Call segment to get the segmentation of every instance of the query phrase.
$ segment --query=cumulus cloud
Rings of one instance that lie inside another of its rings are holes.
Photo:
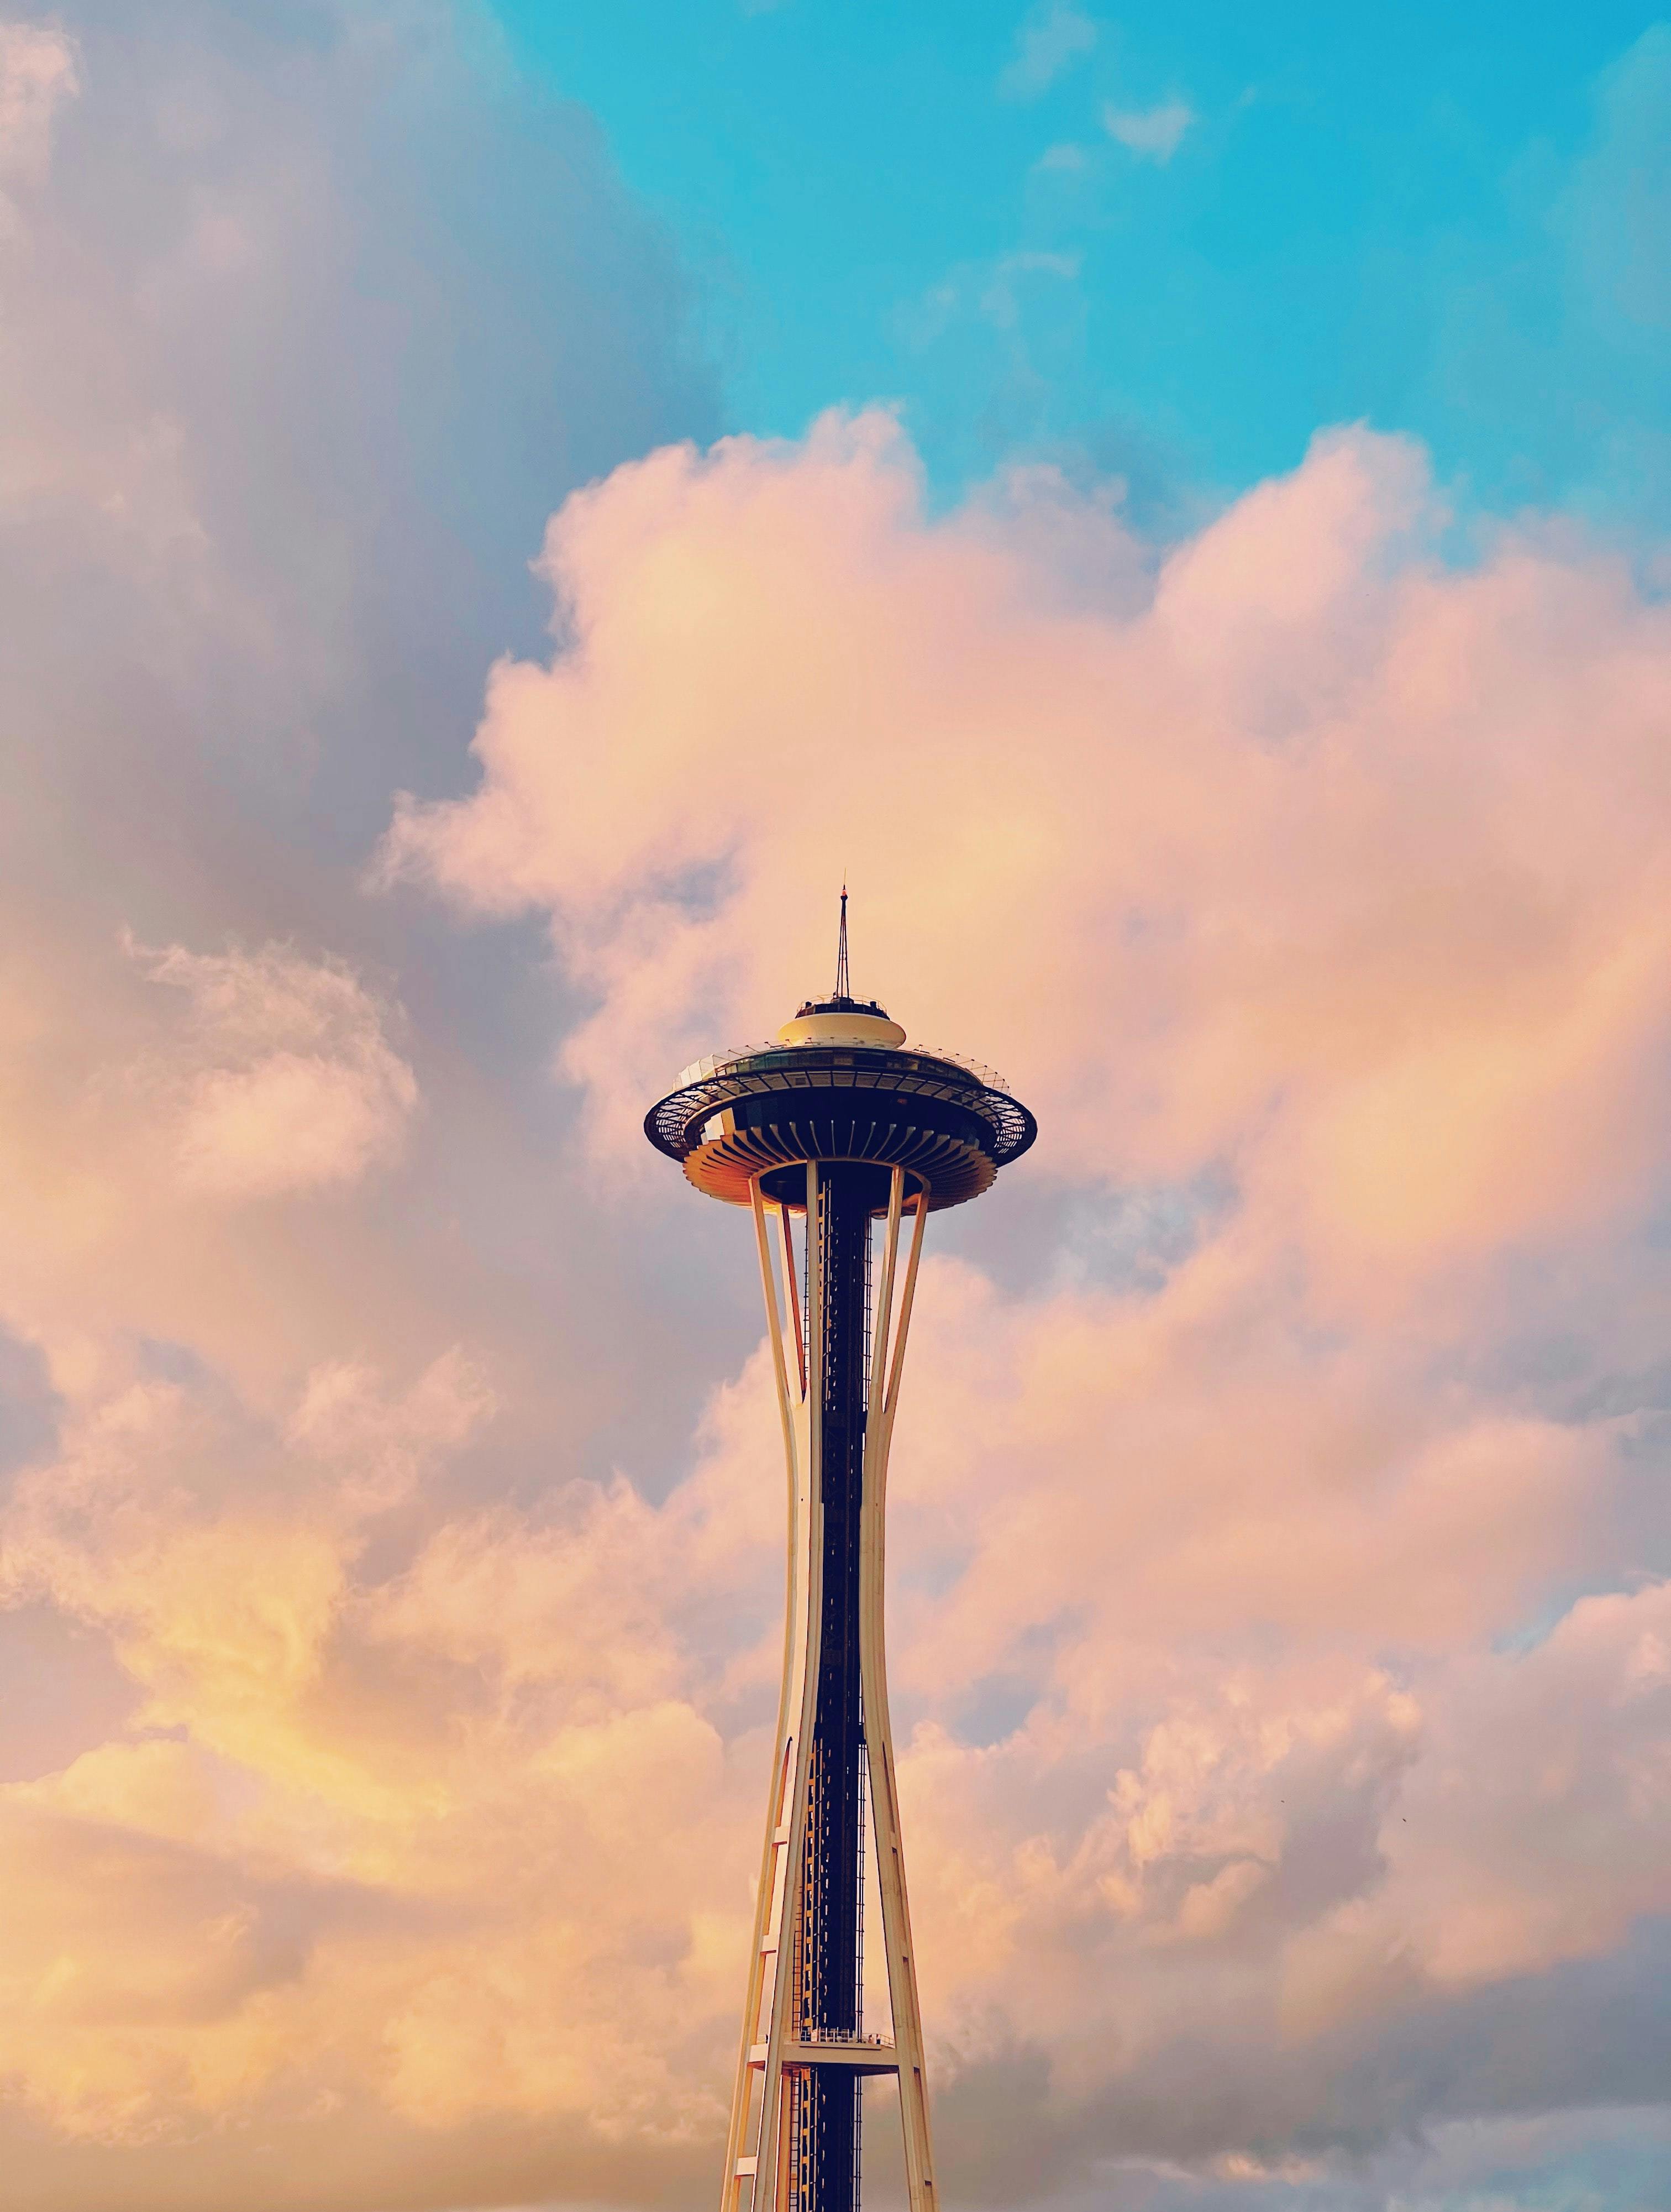
[[[493,1411],[478,1378],[454,1358],[397,1395],[362,1371],[314,1375],[276,1431],[156,1385],[102,1407],[20,1489],[3,1530],[9,1588],[104,1626],[145,1697],[130,1732],[0,1797],[8,1865],[45,1943],[77,1884],[96,1881],[100,1915],[11,1961],[9,2072],[57,2128],[137,2157],[217,2113],[283,2125],[316,2179],[343,2155],[322,2097],[383,2114],[385,2155],[405,2127],[430,2130],[438,2172],[468,2190],[467,2121],[539,2119],[566,2169],[613,2143],[617,2178],[697,2172],[714,2124],[745,1912],[759,1742],[716,1662],[728,1652],[765,1689],[778,1540],[764,1363],[715,1401],[700,1464],[659,1509],[617,1482],[444,1520],[410,1549],[399,1516]],[[920,1374],[899,1523],[908,1578],[896,1636],[919,1719],[902,1766],[937,2066],[955,2115],[967,2084],[1029,2135],[1013,2087],[1045,2053],[1070,2154],[1042,2178],[1064,2182],[1099,2142],[1136,2157],[1257,2167],[1272,2130],[1320,2142],[1386,2121],[1351,2073],[1389,2023],[1448,2033],[1447,2006],[1607,1952],[1636,1915],[1663,1910],[1664,1586],[1580,1604],[1534,1650],[1450,1663],[1455,1623],[1413,1672],[1364,1657],[1387,1631],[1321,1585],[1413,1584],[1454,1549],[1442,1518],[1428,1529],[1422,1567],[1375,1558],[1376,1501],[1363,1497],[1364,1558],[1291,1578],[1231,1539],[1227,1578],[1153,1638],[1117,1610],[1169,1572],[1155,1552],[1054,1548],[1055,1632],[1000,1644],[1010,1678],[1030,1684],[1022,1721],[983,1730],[968,1704],[981,1659],[944,1651],[945,1562],[921,1533],[959,1360],[992,1358],[941,1263],[923,1301],[937,1326]],[[1012,1422],[945,1502],[976,1584],[1017,1550],[1004,1491],[1085,1502],[1083,1456],[1063,1449],[1044,1394],[999,1379]],[[950,2160],[974,2188],[1004,2185],[969,2166],[980,2130],[948,2129]],[[1248,1648],[1275,1589],[1289,1655]],[[175,2202],[213,2203],[218,2163],[176,2182]],[[1508,2103],[1539,2091],[1535,2053],[1497,2085]],[[1199,2067],[1208,2051],[1236,2095],[1204,2098]],[[1169,1468],[1151,1486],[1187,1499],[1189,1478]],[[1178,1582],[1200,1571],[1185,1528]]]
[[[692,1661],[669,1625],[714,1504],[708,1476],[658,1515],[622,1487],[576,1486],[538,1522],[507,1508],[438,1527],[393,1577],[377,1560],[422,1484],[493,1413],[482,1378],[454,1355],[396,1395],[363,1370],[315,1373],[276,1429],[172,1384],[135,1388],[72,1425],[56,1458],[21,1481],[0,1529],[0,1579],[11,1600],[49,1601],[105,1631],[144,1698],[125,1737],[90,1748],[58,1773],[0,1792],[0,1845],[39,1941],[9,1957],[0,2062],[15,2088],[68,2135],[131,2148],[170,2140],[185,2118],[270,2106],[332,2154],[329,2118],[346,2092],[432,2131],[493,2110],[599,2142],[623,2135],[677,2146],[714,2118],[714,2086],[643,2027],[669,2015],[709,2044],[746,1914],[743,1810],[716,1730],[691,1702]],[[64,1920],[75,1887],[93,1884],[97,1911]],[[214,2162],[181,2201],[216,2202]]]
[[[793,889],[860,847],[860,946],[909,1023],[914,1002],[1000,1065],[1026,1067],[1058,1175],[1182,1179],[1218,1164],[1238,1179],[1244,1217],[1299,1243],[1318,1295],[1375,1298],[1608,1213],[1656,1188],[1664,1028],[1655,698],[1668,637],[1665,618],[1607,559],[1511,533],[1473,571],[1446,574],[1429,550],[1438,513],[1413,448],[1356,433],[1324,437],[1295,476],[1260,488],[1164,562],[1135,611],[1056,613],[1036,568],[982,518],[922,519],[913,462],[890,419],[826,422],[803,452],[733,440],[707,459],[671,450],[576,498],[551,527],[544,562],[578,640],[550,665],[501,664],[476,741],[482,788],[470,799],[406,809],[390,836],[390,861],[489,911],[540,909],[599,1008],[568,1045],[566,1066],[591,1089],[598,1142],[629,1156],[642,1098],[708,1035],[758,1032],[817,962],[825,919]],[[783,836],[783,785],[710,774],[721,748],[769,746],[790,785],[838,744],[849,773],[799,839]],[[869,639],[856,664],[836,641]]]
[[[1196,118],[1188,104],[1174,98],[1146,110],[1125,110],[1112,103],[1104,104],[1103,118],[1105,129],[1115,140],[1135,155],[1164,165],[1169,162]]]
[[[364,1524],[402,1502],[433,1457],[460,1443],[492,1406],[483,1381],[455,1354],[444,1358],[392,1402],[371,1374],[341,1367],[315,1373],[281,1435],[263,1435],[259,1423],[234,1424],[201,1394],[169,1382],[141,1383],[102,1401],[70,1424],[58,1457],[19,1479],[6,1521],[3,1570],[13,1598],[44,1597],[110,1629],[126,1670],[151,1692],[143,1717],[156,1727],[189,1726],[209,1747],[246,1759],[316,1680]]]

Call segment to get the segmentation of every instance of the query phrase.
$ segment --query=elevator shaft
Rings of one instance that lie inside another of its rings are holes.
[[[804,1883],[799,1940],[800,2034],[807,2042],[854,2037],[861,2027],[864,1745],[860,1639],[860,1559],[869,1337],[870,1251],[874,1170],[832,1164],[819,1172],[817,1239],[822,1262],[822,1300],[807,1299],[809,1325],[823,1333],[809,1366],[820,1381],[816,1407],[823,1526],[821,1628],[816,1704],[809,1767]],[[799,2087],[793,2156],[799,2185],[798,2212],[851,2212],[858,2199],[860,2117],[860,2083],[855,2075],[825,2068],[808,2073]]]

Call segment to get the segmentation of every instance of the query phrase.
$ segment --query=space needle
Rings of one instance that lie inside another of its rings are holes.
[[[744,2012],[725,2160],[720,2212],[858,2212],[860,2200],[860,2086],[865,2076],[897,2075],[910,2212],[939,2207],[886,1692],[883,1620],[885,1480],[927,1215],[979,1196],[1034,1141],[1036,1123],[993,1071],[960,1055],[914,1046],[878,1004],[851,996],[844,888],[834,992],[804,1005],[773,1040],[699,1060],[647,1115],[646,1133],[702,1194],[752,1211],[787,1470],[789,1540],[784,1661]],[[867,1864],[873,1864],[885,1964],[887,2029],[866,2024],[864,1954]],[[908,1248],[901,1270],[902,1224],[910,1218]]]

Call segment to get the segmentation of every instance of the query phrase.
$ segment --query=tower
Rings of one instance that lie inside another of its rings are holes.
[[[697,1061],[646,1117],[646,1133],[701,1192],[752,1211],[787,1468],[790,1529],[785,1654],[744,2009],[720,2212],[859,2212],[861,2078],[897,2075],[910,2212],[937,2212],[914,1965],[901,1845],[883,1650],[884,1505],[889,1451],[927,1213],[977,1197],[1034,1141],[1036,1124],[993,1072],[960,1056],[913,1048],[879,1006],[849,995],[846,890],[842,891],[836,987],[829,998],[805,1003],[773,1041]],[[866,2033],[863,2013],[866,1858],[875,1862],[891,2033]],[[912,1223],[902,1274],[899,1266],[902,1226]]]

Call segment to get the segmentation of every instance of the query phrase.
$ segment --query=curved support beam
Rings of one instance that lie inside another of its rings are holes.
[[[906,1341],[914,1302],[927,1210],[927,1194],[920,1192],[916,1202],[911,1245],[902,1293],[899,1322],[892,1354],[891,1369],[884,1407],[886,1438],[890,1441],[892,1424],[897,1402]],[[884,1443],[883,1466],[885,1472],[887,1443]]]
[[[800,1525],[799,1469],[802,1460],[788,1390],[781,1314],[758,1182],[750,1188],[757,1249],[786,1457],[788,1493],[785,1646],[775,1741],[777,1751],[769,1780],[765,1833],[757,1882],[747,1987],[727,2136],[720,2212],[739,2212],[753,2087],[750,2052],[763,2002],[769,1964],[775,1960],[775,1907],[781,1844],[779,1839],[787,1762],[793,1758],[789,1717],[797,1626],[800,1611],[798,1554]]]
[[[781,1235],[782,1259],[790,1331],[795,1353],[800,1396],[805,1399],[807,1386],[806,1351],[801,1320],[799,1282],[795,1262],[789,1208],[781,1205],[777,1207]],[[757,1196],[759,1187],[757,1180],[752,1187]]]
[[[889,1203],[885,1225],[884,1265],[872,1331],[866,1433],[880,1417],[886,1370],[904,1179],[903,1170],[896,1165],[890,1175]]]
[[[781,1312],[764,1216],[764,1202],[757,1179],[750,1187],[757,1249],[773,1359],[773,1366],[786,1451],[793,1468],[795,1449]],[[787,1224],[785,1214],[786,1269],[793,1296],[793,1267],[787,1247]],[[799,1326],[796,1329],[797,1357],[800,1358]],[[805,1395],[805,1377],[802,1374],[800,1395]]]

